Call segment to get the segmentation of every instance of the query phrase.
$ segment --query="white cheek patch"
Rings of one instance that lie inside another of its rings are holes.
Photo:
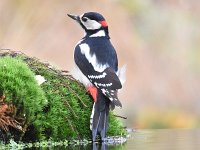
[[[84,43],[79,45],[81,50],[81,52],[84,56],[85,54],[86,59],[90,62],[88,63],[91,63],[95,71],[100,72],[104,71],[108,66],[109,68],[108,64],[104,64],[104,65],[98,63],[97,59],[95,54],[91,55],[90,53],[90,49],[88,45],[89,44]]]
[[[98,22],[97,21],[88,19],[86,22],[85,22],[81,20],[82,24],[86,27],[86,29],[90,30],[94,30],[99,29],[101,28],[101,24]]]

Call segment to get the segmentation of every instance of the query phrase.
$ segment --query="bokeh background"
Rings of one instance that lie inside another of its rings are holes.
[[[78,41],[83,35],[83,31],[74,21],[67,17],[67,13],[81,14],[90,11],[97,11],[104,15],[108,23],[112,42],[117,51],[119,60],[119,67],[127,63],[127,80],[122,91],[120,93],[120,98],[124,108],[115,110],[117,114],[128,117],[124,122],[125,126],[133,128],[193,128],[200,127],[200,3],[196,0],[117,0],[103,0],[99,1],[89,0],[50,0],[46,1],[36,0],[32,1],[24,0],[1,0],[0,5],[0,48],[21,51],[31,56],[36,57],[43,61],[47,61],[61,69],[68,70],[72,70],[73,66],[73,51],[74,47]]]

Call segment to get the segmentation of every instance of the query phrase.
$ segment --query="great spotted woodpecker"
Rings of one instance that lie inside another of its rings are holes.
[[[122,107],[122,105],[118,98],[117,94],[118,90],[122,88],[122,85],[125,80],[124,73],[125,75],[125,67],[119,70],[118,69],[118,60],[116,52],[113,46],[110,41],[107,23],[102,15],[96,12],[88,12],[79,16],[77,15],[68,14],[69,17],[77,21],[85,31],[85,35],[77,44],[75,48],[74,57],[75,62],[77,71],[74,75],[76,79],[80,80],[85,86],[87,90],[91,95],[93,97],[94,101],[92,112],[90,120],[90,128],[92,131],[92,140],[95,141],[96,139],[96,135],[99,133],[101,137],[101,141],[105,139],[108,127],[108,118],[109,110],[115,108],[115,106]]]

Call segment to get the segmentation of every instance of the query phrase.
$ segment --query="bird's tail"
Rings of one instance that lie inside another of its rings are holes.
[[[96,139],[97,134],[100,134],[102,142],[105,139],[108,128],[108,120],[109,110],[110,100],[104,95],[100,92],[98,92],[97,101],[94,103],[92,112],[91,117],[91,122],[90,120],[91,125],[90,128],[92,131],[92,140],[95,141]]]

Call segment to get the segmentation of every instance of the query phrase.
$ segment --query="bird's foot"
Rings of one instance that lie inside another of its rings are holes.
[[[92,97],[95,103],[97,99],[97,88],[94,86],[90,86],[88,87],[87,88],[87,92],[89,92]]]

